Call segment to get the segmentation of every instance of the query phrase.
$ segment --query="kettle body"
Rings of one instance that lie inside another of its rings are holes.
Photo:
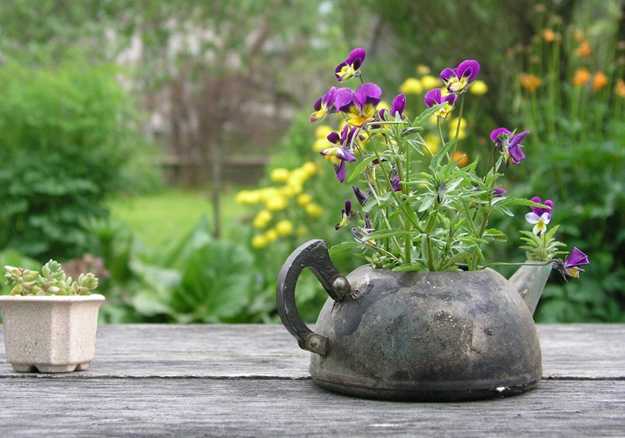
[[[333,268],[324,241],[309,241],[296,250],[284,266],[278,281],[278,307],[284,324],[298,340],[302,348],[312,351],[310,370],[313,381],[324,389],[359,397],[396,400],[445,401],[472,400],[519,394],[535,387],[542,376],[541,350],[537,333],[530,310],[517,283],[506,279],[492,269],[467,272],[396,272],[361,266],[344,278]],[[299,318],[294,302],[290,303],[287,296],[294,293],[294,282],[303,267],[310,267],[331,296],[321,311],[313,333],[300,319],[294,326],[293,321]],[[535,284],[537,279],[526,272],[523,278]],[[544,269],[536,272],[545,278]]]

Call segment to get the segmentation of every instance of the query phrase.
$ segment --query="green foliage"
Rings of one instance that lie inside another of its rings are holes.
[[[64,272],[61,264],[51,259],[43,266],[39,272],[19,267],[8,266],[4,266],[5,274],[5,278],[9,287],[11,295],[35,295],[39,296],[46,295],[88,295],[94,292],[98,286],[98,279],[93,273],[81,273],[77,279],[73,279]]]
[[[577,19],[593,16],[593,27],[588,29],[586,21],[568,23],[559,19],[548,10],[533,22],[534,35],[529,44],[521,49],[527,58],[520,57],[518,52],[511,52],[508,67],[517,64],[517,72],[524,71],[541,80],[538,89],[519,88],[512,101],[518,109],[519,117],[532,132],[527,144],[528,173],[519,187],[519,193],[552,198],[555,203],[554,215],[561,224],[560,233],[563,239],[587,253],[593,262],[582,275],[584,281],[555,283],[548,287],[537,313],[538,320],[550,322],[599,321],[623,321],[625,297],[625,182],[625,125],[624,121],[625,97],[618,84],[625,80],[623,62],[625,47],[617,41],[618,11],[613,2],[601,2],[593,6],[583,2],[574,11]],[[551,30],[557,37],[553,42],[545,39],[545,30]],[[586,45],[588,51],[580,51],[581,45]]]
[[[124,178],[124,166],[133,156],[133,148],[140,148],[141,142],[132,123],[134,117],[127,97],[115,77],[117,72],[109,66],[94,67],[80,64],[70,64],[52,68],[31,68],[9,63],[0,68],[0,81],[3,85],[0,92],[0,186],[0,247],[11,247],[26,255],[42,260],[51,257],[70,258],[84,253],[87,242],[84,223],[89,218],[104,217],[107,213],[103,203],[108,195],[129,187],[129,181]]]

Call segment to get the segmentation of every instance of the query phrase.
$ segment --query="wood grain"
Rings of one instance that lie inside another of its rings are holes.
[[[522,396],[492,401],[441,404],[380,402],[350,398],[326,392],[314,386],[308,375],[308,353],[301,351],[283,327],[276,325],[129,325],[99,327],[97,357],[90,371],[61,375],[15,374],[6,363],[3,341],[0,345],[0,437],[25,436],[94,436],[332,436],[458,436],[462,437],[505,436],[625,436],[625,325],[577,325],[544,325],[539,327],[544,359],[544,379],[536,390]]]
[[[94,378],[69,381],[60,379],[0,379],[3,406],[0,410],[0,437],[12,436],[20,432],[25,436],[78,436],[82,437],[113,436],[268,436],[386,436],[390,435],[417,436],[459,436],[463,437],[504,436],[527,437],[550,436],[623,436],[625,432],[625,382],[589,381],[544,381],[538,389],[523,396],[484,402],[437,404],[425,403],[417,404],[360,400],[331,394],[314,387],[311,381],[265,380],[163,379],[110,379]]]
[[[256,377],[283,379],[308,379],[308,353],[299,349],[294,339],[280,325],[122,325],[100,327],[98,334],[97,356],[90,371],[61,376],[65,378],[124,377],[201,377],[217,378]],[[625,325],[576,325],[541,325],[539,329],[542,347],[545,378],[602,379],[625,379]],[[0,377],[15,376],[4,355],[4,343],[0,341]]]

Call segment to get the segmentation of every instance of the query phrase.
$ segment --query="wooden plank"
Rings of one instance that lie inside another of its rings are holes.
[[[103,379],[95,378],[71,381],[56,379],[0,379],[0,436],[163,436],[303,436],[380,436],[398,434],[405,436],[458,436],[467,437],[500,436],[530,437],[545,436],[625,436],[625,381],[544,381],[538,389],[522,396],[492,401],[441,404],[425,403],[417,404],[360,400],[332,394],[316,388],[311,381],[258,380],[166,379]]]
[[[281,325],[122,325],[100,327],[98,334],[97,357],[90,371],[61,376],[64,378],[129,377],[207,377],[214,378],[257,377],[283,379],[299,379],[308,378],[308,353],[299,349],[294,340]],[[576,325],[544,325],[539,327],[544,359],[544,377],[549,378],[597,379],[608,378],[625,379],[625,325]],[[0,376],[15,376],[4,357],[4,343],[0,341]]]

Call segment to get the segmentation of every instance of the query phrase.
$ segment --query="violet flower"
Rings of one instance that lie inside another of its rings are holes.
[[[335,112],[334,103],[335,95],[337,88],[332,86],[325,94],[317,99],[313,105],[314,111],[309,117],[310,122],[315,122],[324,118],[327,114]]]
[[[566,274],[571,277],[575,278],[579,278],[580,274],[584,270],[580,267],[590,264],[590,260],[588,256],[582,251],[576,247],[574,247],[563,263],[563,269]]]
[[[528,131],[523,131],[517,134],[504,127],[500,127],[492,130],[490,134],[490,139],[494,143],[496,148],[503,153],[507,163],[510,162],[514,165],[517,165],[526,158],[523,148],[522,142],[529,133]]]
[[[352,188],[355,196],[360,205],[363,206],[366,204],[368,197],[365,193],[360,190],[357,186],[353,186]]]
[[[345,125],[340,135],[334,131],[327,135],[327,140],[336,145],[325,149],[320,152],[322,156],[332,162],[335,166],[335,173],[338,181],[342,183],[346,177],[346,162],[351,162],[357,160],[351,149],[351,145],[352,139],[356,132],[357,128],[353,128],[348,125]]]
[[[436,115],[441,118],[447,117],[452,110],[457,98],[456,94],[450,93],[444,96],[441,90],[436,88],[430,90],[425,94],[424,99],[424,103],[426,107],[430,108],[437,105],[442,105],[439,111],[437,111]]]
[[[361,48],[354,48],[349,54],[346,59],[337,65],[335,69],[335,73],[336,79],[340,82],[344,81],[356,76],[361,75],[359,70],[363,63],[366,57],[366,53],[365,49]]]
[[[545,205],[547,207],[531,207],[531,212],[527,213],[525,217],[528,223],[534,225],[533,229],[533,233],[539,236],[545,232],[552,216],[553,205],[554,205],[552,200],[547,200],[543,201],[540,197],[535,196],[531,198],[531,201],[537,203]]]
[[[446,68],[441,71],[440,77],[449,91],[455,93],[460,94],[466,91],[468,87],[477,77],[480,71],[480,65],[478,61],[471,59],[461,61],[455,68]]]
[[[502,187],[495,187],[492,192],[492,196],[497,198],[505,196],[507,193],[507,189],[506,189]]]
[[[400,118],[403,118],[404,111],[406,106],[406,98],[404,94],[399,94],[393,99],[390,110],[384,109],[379,110],[378,115],[378,119],[385,121],[388,120],[388,113],[394,119],[398,114]],[[378,125],[373,125],[372,123],[371,127],[374,129],[381,127]]]
[[[334,106],[338,111],[345,113],[347,121],[350,125],[359,127],[374,119],[376,114],[376,105],[380,102],[382,94],[382,90],[376,83],[363,83],[355,91],[345,88],[341,88],[335,93]]]
[[[351,201],[347,200],[346,200],[344,204],[344,207],[341,212],[341,217],[339,223],[335,225],[335,229],[337,230],[344,227],[349,224],[350,220],[352,216],[352,208]]]
[[[395,174],[390,177],[390,180],[391,188],[393,192],[400,192],[401,190],[401,180],[399,175]]]

